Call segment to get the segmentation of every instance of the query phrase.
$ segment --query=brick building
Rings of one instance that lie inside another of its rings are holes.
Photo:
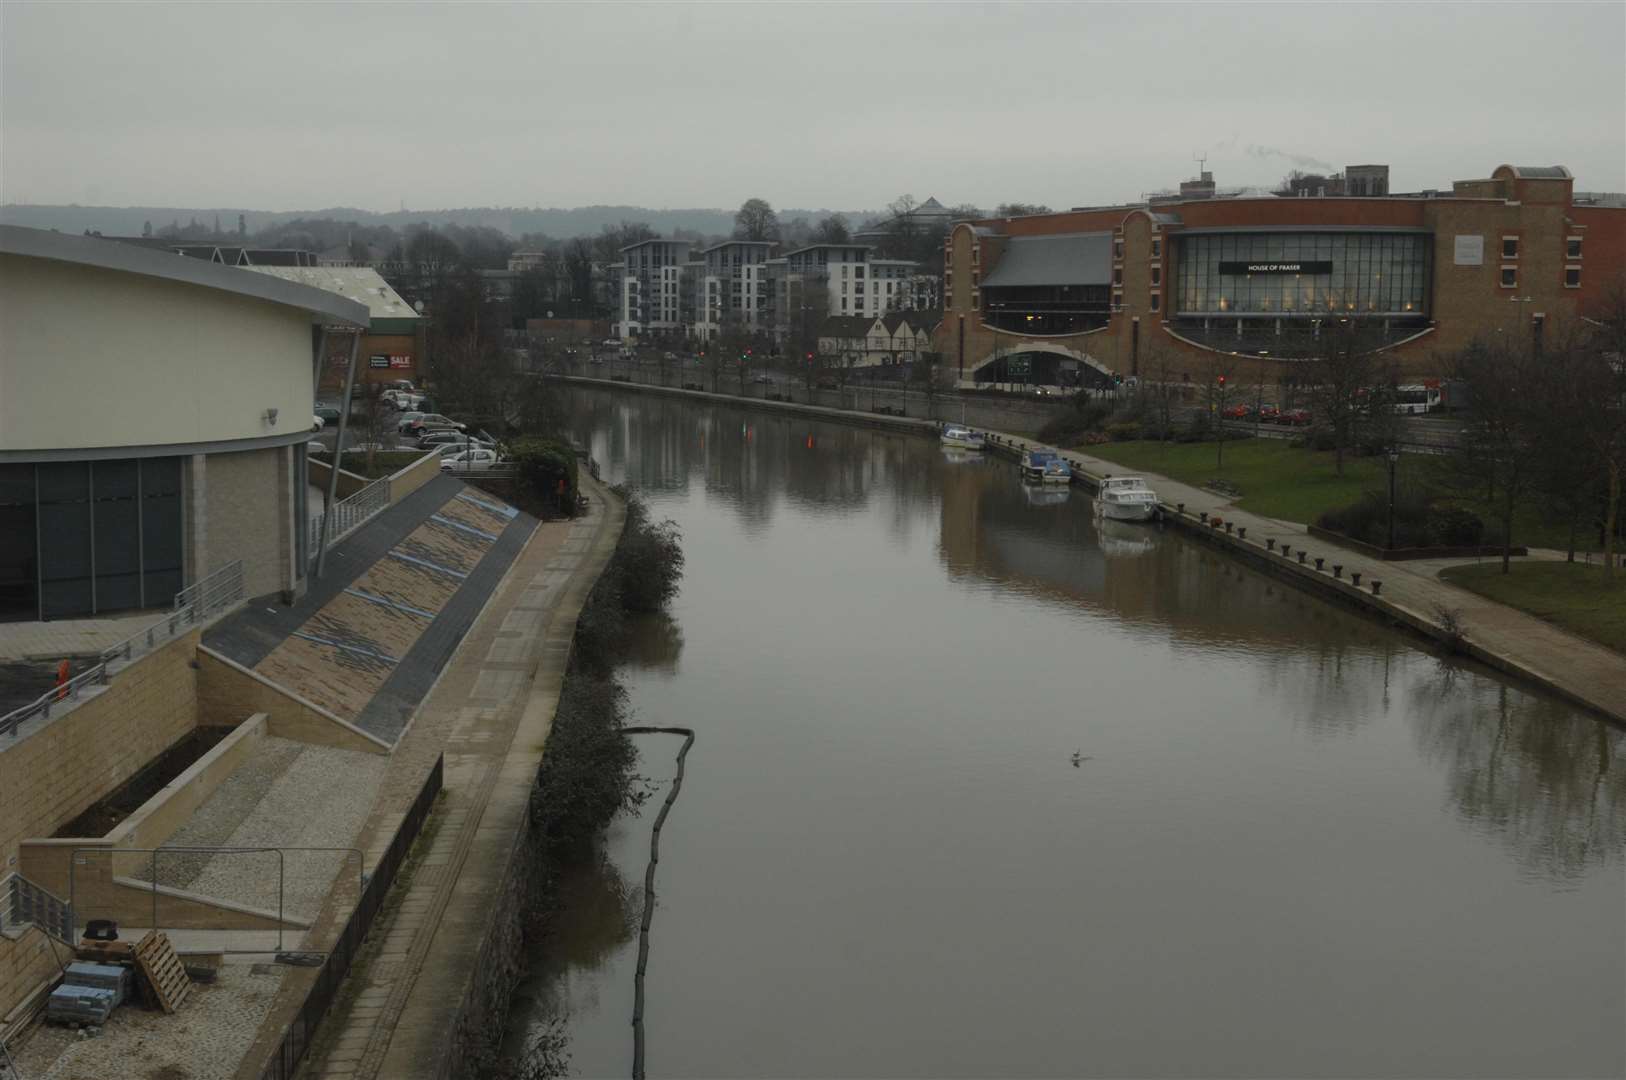
[[[284,280],[328,291],[367,307],[371,323],[361,339],[357,357],[356,385],[387,383],[405,379],[421,387],[426,371],[423,318],[371,267],[291,267],[255,265],[249,269]],[[341,392],[349,360],[350,342],[334,336],[319,375],[318,392]]]
[[[944,247],[944,313],[934,344],[963,380],[994,381],[1020,355],[1030,371],[1077,370],[1086,382],[1142,373],[1149,360],[1189,374],[1217,363],[1246,377],[1283,378],[1327,319],[1360,319],[1381,332],[1406,373],[1424,376],[1443,371],[1445,355],[1484,335],[1541,333],[1549,322],[1588,314],[1626,271],[1626,211],[1617,200],[1576,198],[1571,173],[1563,167],[1499,167],[1486,179],[1458,181],[1452,190],[1390,195],[1382,167],[1361,166],[1357,188],[1378,195],[1216,197],[1211,180],[1189,191],[1136,204],[957,224]]]

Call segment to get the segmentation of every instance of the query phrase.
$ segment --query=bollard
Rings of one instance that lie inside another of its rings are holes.
[[[1233,530],[1233,522],[1228,521],[1224,522],[1224,527],[1227,534],[1230,534]]]
[[[1306,553],[1301,549],[1297,554],[1299,564],[1304,564],[1306,561]]]
[[[1240,539],[1246,539],[1246,527],[1241,527],[1237,530],[1237,534]]]
[[[1316,569],[1319,571],[1323,569],[1323,565],[1324,559],[1318,556],[1315,560]]]
[[[1361,572],[1352,572],[1351,577],[1352,584],[1357,587],[1360,586],[1362,574]]]
[[[1184,511],[1184,503],[1179,501],[1176,505],[1177,514],[1183,515]]]
[[[1200,512],[1199,516],[1202,523],[1207,523],[1208,516],[1207,512]]]
[[[1335,579],[1341,579],[1342,571],[1343,567],[1342,564],[1333,564],[1333,571]]]
[[[1381,580],[1372,580],[1370,583],[1372,594],[1375,596],[1379,594],[1382,584]]]
[[[1289,557],[1291,553],[1290,545],[1283,543],[1281,548],[1281,552],[1284,557]]]
[[[1274,551],[1276,542],[1273,538],[1266,538],[1267,551]],[[1286,554],[1286,548],[1284,545],[1283,553]]]

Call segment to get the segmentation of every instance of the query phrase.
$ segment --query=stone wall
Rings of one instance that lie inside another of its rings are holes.
[[[43,982],[59,973],[60,969],[56,955],[44,931],[30,925],[15,936],[0,935],[0,1037],[4,1037],[8,1029],[7,1020]],[[64,960],[68,959],[65,946],[62,951]]]
[[[290,587],[292,566],[291,459],[287,448],[275,447],[257,450],[207,455],[204,461],[203,508],[200,514],[203,557],[196,571],[200,577],[217,571],[238,558],[243,562],[246,594],[251,597],[279,591]]]
[[[47,837],[121,785],[198,725],[197,680],[193,660],[201,631],[194,630],[128,665],[113,676],[106,687],[27,735],[0,742],[0,873],[17,869],[19,845],[24,838]]]
[[[197,649],[197,692],[201,716],[210,722],[229,723],[233,718],[262,713],[268,717],[267,731],[271,735],[311,744],[378,754],[389,754],[388,744],[252,671],[205,647]]]

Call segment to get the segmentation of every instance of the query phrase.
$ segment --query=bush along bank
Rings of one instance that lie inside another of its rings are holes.
[[[637,750],[625,730],[629,717],[626,693],[615,672],[627,650],[628,618],[662,613],[679,589],[684,563],[680,534],[672,521],[653,522],[645,503],[635,494],[617,488],[626,504],[626,521],[616,549],[578,617],[571,658],[562,686],[542,765],[532,791],[530,809],[532,868],[522,954],[531,958],[563,946],[550,935],[561,909],[559,883],[564,870],[597,857],[596,846],[616,813],[641,806],[649,790],[636,770]],[[484,1080],[545,1080],[566,1074],[569,1056],[558,1024],[531,1038],[515,1060],[501,1059],[495,1038],[472,1072]]]

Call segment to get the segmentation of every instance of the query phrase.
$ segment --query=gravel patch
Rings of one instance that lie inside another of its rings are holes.
[[[355,844],[389,760],[385,756],[317,746],[269,736],[165,844],[172,846],[275,847],[345,847]],[[161,883],[266,910],[276,910],[278,903],[278,857],[271,853],[209,855],[200,853],[160,856],[159,875]],[[283,852],[283,911],[296,918],[314,918],[340,870],[355,875],[355,857],[341,853]]]
[[[119,1007],[95,1037],[83,1037],[73,1029],[42,1023],[36,1025],[21,1049],[12,1052],[22,1076],[37,1080],[230,1080],[269,1011],[286,968],[278,965],[232,964],[222,966],[214,984],[194,983],[186,1002],[176,1014],[148,1011],[133,1003]]]

